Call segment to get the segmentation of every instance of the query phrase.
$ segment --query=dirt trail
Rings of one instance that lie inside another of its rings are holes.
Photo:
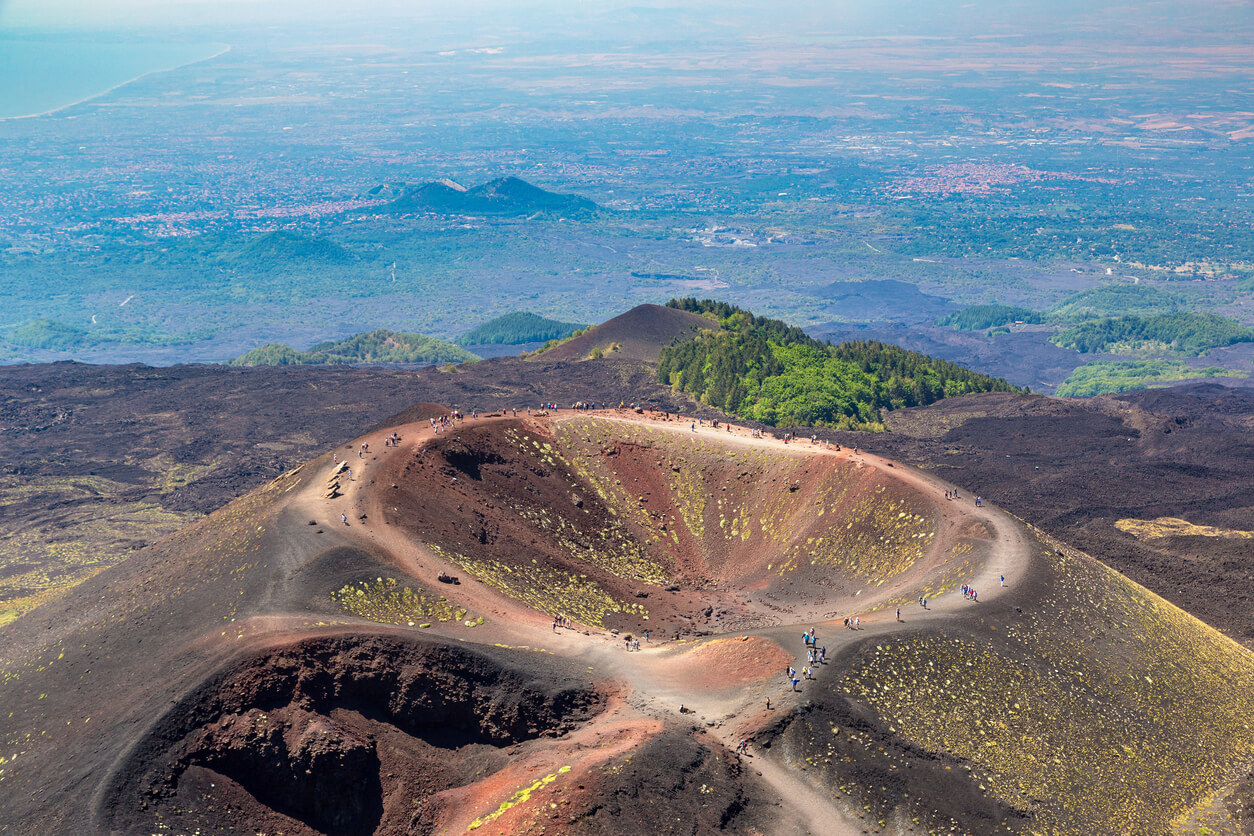
[[[489,616],[488,625],[470,630],[457,625],[438,625],[430,630],[466,641],[529,646],[575,659],[630,689],[627,704],[643,718],[667,718],[702,729],[731,749],[800,703],[808,690],[824,682],[824,669],[818,666],[815,679],[793,692],[781,666],[733,687],[722,686],[697,664],[688,676],[676,675],[676,657],[728,636],[642,647],[642,652],[626,653],[621,639],[599,628],[552,629],[551,619],[466,576],[456,592],[461,604]],[[993,505],[976,506],[971,497],[948,501],[944,495],[955,487],[927,474],[865,453],[824,448],[805,439],[787,444],[771,437],[755,437],[745,428],[691,430],[689,421],[657,421],[621,410],[560,413],[553,422],[591,416],[616,423],[635,424],[699,439],[755,447],[790,456],[836,457],[877,469],[937,501],[943,525],[962,527],[980,523],[989,531],[990,554],[969,582],[980,591],[981,604],[968,601],[955,589],[929,601],[925,611],[916,603],[903,607],[903,623],[897,623],[891,607],[872,613],[875,606],[902,596],[899,586],[887,585],[859,600],[861,630],[848,630],[838,621],[813,621],[821,643],[834,658],[845,648],[866,638],[943,621],[1003,595],[1000,577],[1012,588],[1028,568],[1032,549],[1021,523]],[[323,481],[317,480],[290,501],[293,508],[334,528],[336,537],[376,554],[383,553],[422,583],[437,588],[437,575],[451,567],[394,526],[382,525],[387,486],[374,484],[388,456],[411,456],[437,436],[426,422],[394,428],[402,440],[395,446],[383,447],[383,435],[356,440],[343,449],[354,479],[340,481],[344,496],[329,501],[322,496]],[[862,833],[864,824],[801,771],[764,752],[750,752],[746,762],[777,795],[783,805],[774,832],[783,836]],[[798,671],[809,664],[798,632],[811,624],[800,616],[790,624],[735,633],[777,645]],[[512,416],[462,420],[452,432]],[[363,457],[357,454],[363,440],[372,448]],[[764,711],[768,697],[773,711]]]

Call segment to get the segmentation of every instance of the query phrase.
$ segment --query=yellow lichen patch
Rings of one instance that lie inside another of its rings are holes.
[[[1171,517],[1161,517],[1151,520],[1145,520],[1126,518],[1115,521],[1115,527],[1140,539],[1152,539],[1176,536],[1198,536],[1218,538],[1245,539],[1254,538],[1254,531],[1224,529],[1210,526],[1193,524],[1183,519]]]
[[[428,545],[432,551],[474,575],[481,582],[546,614],[566,616],[583,623],[600,627],[606,615],[612,613],[624,613],[648,619],[648,610],[639,604],[621,602],[611,596],[596,582],[583,576],[539,566],[512,566],[495,560],[477,559],[451,552],[434,545]]]
[[[654,585],[665,585],[671,580],[663,565],[647,552],[630,530],[628,523],[643,530],[650,539],[657,540],[656,523],[598,455],[591,454],[614,439],[593,431],[607,429],[603,422],[568,422],[558,426],[553,441],[556,447],[526,434],[514,434],[513,440],[524,454],[549,456],[545,463],[563,468],[578,480],[570,484],[572,501],[590,499],[589,486],[613,518],[598,525],[595,531],[550,509],[515,505],[516,512],[534,525],[553,534],[574,559],[604,570],[618,577]],[[644,450],[648,443],[631,439]]]
[[[563,766],[557,772],[545,776],[529,786],[519,790],[509,799],[501,804],[496,810],[483,817],[477,818],[468,826],[468,830],[475,830],[491,822],[515,807],[528,802],[534,793],[557,780],[557,775],[569,773],[572,767]]]
[[[700,474],[691,467],[685,466],[671,472],[670,484],[674,495],[676,507],[685,524],[694,537],[699,539],[705,536],[705,512],[707,500],[707,488]]]
[[[1168,834],[1181,815],[1199,806],[1231,778],[1234,767],[1254,757],[1254,655],[1164,600],[1080,554],[1058,554],[1051,548],[1041,550],[1038,565],[1044,592],[1040,606],[983,637],[916,634],[868,649],[842,682],[843,690],[874,708],[886,723],[919,746],[966,759],[977,784],[1004,802],[1036,813],[1030,831],[1045,834],[1115,833]]]
[[[346,585],[332,594],[332,600],[348,613],[380,623],[414,626],[422,622],[435,621],[443,622],[464,620],[467,612],[441,595],[437,596],[399,584],[395,578],[376,578],[372,580]],[[482,624],[482,616],[476,622]]]
[[[789,554],[803,554],[812,565],[846,569],[856,576],[880,584],[906,571],[923,556],[935,537],[935,519],[930,512],[916,508],[905,500],[887,498],[882,489],[858,496],[853,503],[831,509],[843,524],[837,524],[793,547]]]

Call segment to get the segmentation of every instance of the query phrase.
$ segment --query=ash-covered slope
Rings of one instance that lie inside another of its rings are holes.
[[[662,348],[672,343],[692,339],[702,330],[720,330],[718,323],[706,317],[669,307],[645,303],[594,327],[580,335],[534,355],[535,360],[551,361],[575,361],[604,356],[655,363]]]

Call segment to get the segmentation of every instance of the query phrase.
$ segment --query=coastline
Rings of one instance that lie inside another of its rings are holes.
[[[116,91],[126,86],[152,75],[167,72],[212,60],[226,54],[232,50],[232,46],[227,44],[219,51],[209,56],[161,68],[149,70],[98,92],[68,103],[40,112],[7,116],[0,116],[0,122],[13,121],[38,118],[55,114],[59,112],[88,102]]]

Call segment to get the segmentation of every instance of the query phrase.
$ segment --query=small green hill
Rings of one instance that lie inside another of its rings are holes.
[[[544,342],[555,339],[564,339],[585,326],[579,324],[562,322],[542,317],[531,312],[511,312],[481,325],[456,339],[458,345],[490,345],[494,344],[513,345],[535,342]]]
[[[269,344],[253,350],[231,361],[229,365],[248,366],[273,365],[356,364],[395,364],[422,365],[477,362],[480,358],[460,347],[448,342],[419,334],[381,329],[349,337],[343,340],[316,344],[307,351],[299,351],[283,344]]]
[[[406,214],[419,213],[521,216],[537,214],[571,217],[585,216],[596,212],[599,207],[593,201],[577,196],[547,191],[515,177],[505,177],[467,189],[447,180],[430,182],[409,188],[398,198],[373,210],[376,214]]]
[[[1229,318],[1211,314],[1181,312],[1148,317],[1126,316],[1085,321],[1061,331],[1051,339],[1057,345],[1084,353],[1101,352],[1124,353],[1169,351],[1195,357],[1213,348],[1254,341],[1254,331]]]
[[[326,264],[344,264],[356,261],[357,256],[345,248],[327,239],[311,237],[285,230],[279,230],[262,235],[247,242],[228,254],[228,258],[233,258],[256,264],[280,264],[288,262],[296,262]]]
[[[869,341],[848,342],[833,346],[808,337],[802,330],[777,320],[763,318],[724,302],[691,299],[671,300],[670,306],[714,318],[723,328],[719,331],[703,331],[694,339],[662,348],[658,363],[659,380],[727,412],[775,426],[830,426],[842,429],[882,429],[881,411],[932,403],[946,397],[987,391],[1020,391],[1004,380],[977,373],[959,365],[891,345]]]
[[[79,347],[88,341],[86,331],[57,321],[45,318],[37,318],[10,329],[2,335],[4,340],[15,346],[40,349],[63,350]]]
[[[1177,312],[1182,306],[1182,300],[1175,294],[1147,285],[1113,284],[1101,286],[1078,292],[1066,298],[1049,310],[1048,315],[1051,320],[1059,322],[1071,322],[1098,317],[1109,317],[1131,315],[1149,316]]]
[[[956,312],[938,321],[937,325],[953,327],[957,330],[969,331],[982,330],[1020,322],[1038,324],[1044,320],[1040,312],[1016,306],[992,304],[971,306]]]

